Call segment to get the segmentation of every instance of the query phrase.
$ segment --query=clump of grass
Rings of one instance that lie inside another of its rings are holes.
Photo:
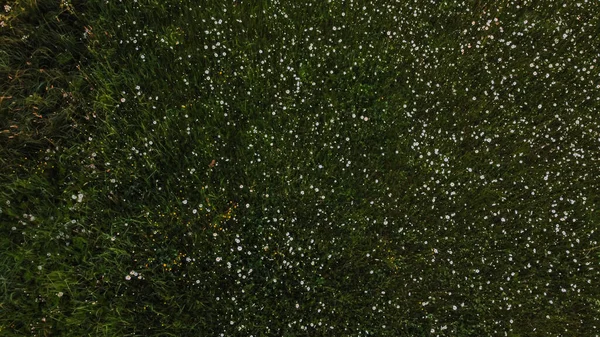
[[[87,260],[86,250],[63,250],[59,242],[63,243],[79,230],[74,221],[73,204],[67,205],[60,199],[79,168],[76,160],[89,116],[86,108],[90,97],[89,85],[80,69],[87,65],[89,55],[83,35],[87,21],[82,15],[83,6],[65,1],[10,1],[2,7],[0,34],[0,140],[0,219],[2,234],[2,262],[0,266],[4,290],[2,294],[3,312],[11,313],[0,318],[0,331],[5,335],[42,335],[76,333],[79,324],[92,324],[86,328],[96,327],[85,304],[92,299],[80,298],[82,289],[97,287],[91,279],[95,277],[85,273],[79,273],[83,259]],[[86,318],[80,319],[83,311]]]

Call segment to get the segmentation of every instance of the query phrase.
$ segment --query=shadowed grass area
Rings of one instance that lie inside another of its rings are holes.
[[[599,127],[598,112],[599,3],[509,2],[295,1],[283,4],[269,1],[10,1],[2,14],[0,28],[0,279],[2,283],[0,330],[4,335],[209,336],[483,336],[595,335],[599,325],[598,250]]]

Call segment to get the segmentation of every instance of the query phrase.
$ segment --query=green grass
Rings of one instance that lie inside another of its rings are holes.
[[[599,244],[600,162],[599,90],[600,6],[599,2],[421,1],[288,1],[88,1],[12,0],[0,15],[0,290],[0,334],[4,336],[478,336],[597,336],[600,329]]]

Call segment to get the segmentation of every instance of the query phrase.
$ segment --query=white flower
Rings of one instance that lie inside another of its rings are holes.
[[[131,280],[131,276],[130,275],[126,275],[125,279],[127,280]]]
[[[219,262],[223,259],[221,257],[217,257],[216,260],[216,262]]]

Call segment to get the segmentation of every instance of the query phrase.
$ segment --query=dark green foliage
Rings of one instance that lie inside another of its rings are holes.
[[[0,17],[0,180],[0,334],[8,336],[364,336],[595,336],[599,330],[600,305],[598,229],[600,137],[598,119],[599,6],[597,2],[425,1],[296,1],[284,4],[268,1],[38,1],[11,1]]]

